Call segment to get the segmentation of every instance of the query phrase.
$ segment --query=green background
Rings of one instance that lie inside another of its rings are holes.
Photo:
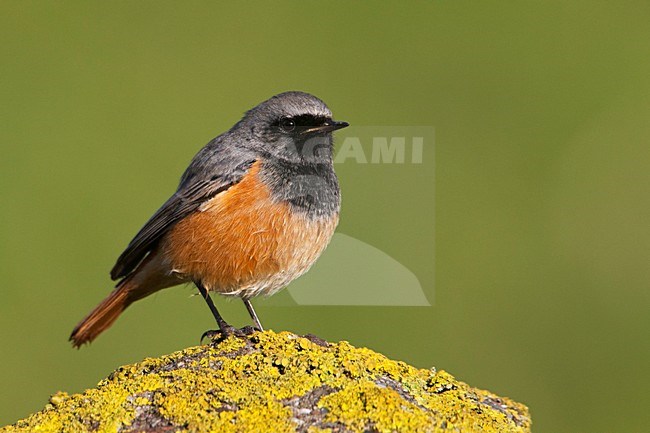
[[[472,384],[530,405],[536,432],[646,431],[649,424],[650,302],[650,6],[647,2],[547,1],[448,1],[384,4],[315,3],[117,2],[0,2],[0,282],[0,424],[10,423],[42,407],[56,390],[79,391],[96,383],[118,365],[194,345],[202,331],[213,325],[209,312],[188,286],[162,292],[132,306],[111,330],[78,352],[65,341],[71,329],[112,287],[107,271],[133,234],[174,189],[181,172],[198,148],[233,124],[245,110],[275,93],[296,88],[323,97],[339,118],[359,126],[435,126],[437,144],[425,147],[423,165],[365,165],[348,162],[337,166],[345,198],[339,231],[381,249],[417,275],[433,307],[341,307],[261,306],[258,311],[267,327],[353,342],[419,366],[443,368]],[[241,303],[219,301],[226,317],[237,325],[247,323]]]

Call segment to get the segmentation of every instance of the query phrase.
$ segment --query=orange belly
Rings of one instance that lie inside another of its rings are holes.
[[[162,250],[167,262],[174,273],[184,280],[200,281],[207,289],[223,294],[248,298],[261,294],[269,295],[282,288],[309,269],[327,245],[338,222],[338,215],[326,218],[312,219],[292,210],[287,203],[273,201],[269,189],[258,179],[259,163],[255,163],[242,181],[205,203],[198,211],[178,222],[162,241]]]

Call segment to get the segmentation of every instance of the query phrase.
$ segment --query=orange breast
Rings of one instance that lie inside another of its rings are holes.
[[[224,294],[248,298],[260,294],[272,294],[308,270],[327,245],[338,222],[338,215],[322,219],[311,219],[299,213],[293,212],[287,203],[273,201],[269,189],[259,179],[259,163],[255,163],[242,181],[207,202],[197,211],[177,223],[162,241],[162,250],[173,272],[188,280],[200,280],[208,289]]]

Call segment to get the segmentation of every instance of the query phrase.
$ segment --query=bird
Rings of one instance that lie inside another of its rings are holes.
[[[333,120],[331,111],[321,99],[302,91],[290,91],[275,95],[247,111],[233,127],[210,141],[196,154],[181,177],[177,190],[142,227],[119,257],[109,275],[117,282],[113,291],[76,325],[69,338],[73,346],[78,348],[94,339],[113,324],[130,304],[163,289],[192,282],[214,316],[222,336],[239,335],[240,330],[227,323],[217,309],[209,293],[242,299],[254,325],[252,331],[264,329],[251,303],[252,297],[272,295],[309,270],[327,246],[338,224],[341,202],[339,182],[333,166],[333,132],[349,126],[347,122]]]

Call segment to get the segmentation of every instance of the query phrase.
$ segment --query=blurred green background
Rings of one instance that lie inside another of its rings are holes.
[[[187,162],[204,143],[233,124],[245,110],[276,93],[299,88],[324,98],[338,117],[358,126],[435,126],[437,144],[425,148],[423,165],[338,164],[345,201],[339,231],[381,249],[418,276],[433,307],[319,307],[259,305],[265,326],[363,345],[418,366],[445,369],[471,384],[529,404],[536,432],[647,431],[650,376],[650,261],[650,3],[643,1],[604,2],[588,1],[444,1],[365,5],[344,3],[250,2],[222,5],[211,2],[4,2],[0,3],[0,206],[0,353],[0,425],[11,423],[42,407],[56,390],[76,392],[92,386],[118,365],[196,345],[200,332],[213,325],[209,312],[188,286],[165,291],[138,303],[92,345],[76,352],[66,341],[71,329],[112,287],[107,274],[118,254],[148,217],[172,193]],[[242,326],[248,318],[241,303],[218,301],[226,318]]]

